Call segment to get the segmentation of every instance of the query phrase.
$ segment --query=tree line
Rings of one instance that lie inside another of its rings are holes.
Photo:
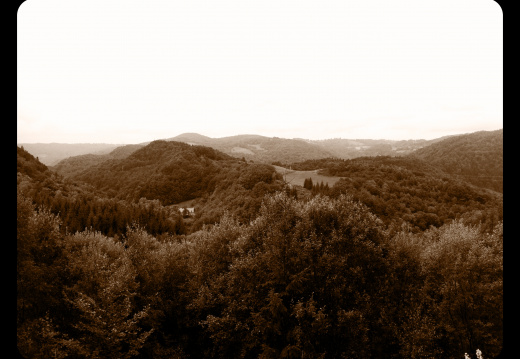
[[[426,230],[431,226],[439,227],[456,219],[461,219],[467,224],[480,224],[484,230],[491,230],[503,217],[503,194],[473,186],[464,181],[452,177],[436,167],[414,158],[380,156],[342,160],[325,159],[321,162],[314,160],[291,166],[307,170],[320,169],[320,174],[343,177],[330,188],[312,183],[312,178],[306,179],[304,186],[314,194],[319,193],[334,198],[342,194],[347,193],[366,205],[393,231],[404,225],[410,226],[413,231],[417,232]]]
[[[34,358],[62,357],[83,358],[320,358],[402,358],[455,358],[479,349],[489,358],[499,353],[502,345],[503,251],[502,223],[497,224],[491,232],[485,233],[477,226],[469,226],[457,221],[419,233],[403,230],[390,237],[381,220],[362,204],[345,195],[333,199],[319,195],[303,202],[282,192],[267,195],[256,219],[248,224],[240,224],[232,215],[226,214],[219,223],[186,236],[160,240],[139,226],[130,226],[121,238],[117,239],[89,230],[66,234],[60,230],[61,218],[43,207],[37,208],[19,191],[17,198],[17,326],[18,348],[24,356]]]
[[[306,181],[306,189],[285,186],[271,166],[228,161],[224,170],[216,171],[213,191],[203,194],[193,222],[186,223],[177,209],[156,199],[142,198],[133,202],[98,190],[94,183],[87,185],[59,176],[19,148],[17,187],[17,346],[22,356],[34,358],[383,358],[457,358],[481,350],[487,359],[500,353],[503,341],[503,227],[500,198],[446,178],[432,176],[427,165],[417,166],[405,161],[399,166],[391,159],[347,161],[337,168],[350,176],[332,187]],[[406,218],[405,214],[436,213],[437,206],[455,214],[433,224],[421,226]],[[143,162],[161,154],[152,148],[153,155],[138,153]],[[199,160],[213,156],[203,148]]]

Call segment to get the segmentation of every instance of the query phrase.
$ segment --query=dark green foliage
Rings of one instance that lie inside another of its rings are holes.
[[[56,316],[59,311],[59,301],[61,297],[61,287],[66,274],[64,270],[66,266],[62,253],[64,244],[59,228],[60,220],[46,209],[40,207],[37,211],[30,201],[19,191],[17,195],[17,266],[18,318],[19,323],[37,319],[41,313],[48,312]]]
[[[254,218],[264,193],[273,192],[274,181],[278,179],[273,166],[261,164],[248,164],[230,157],[212,148],[201,146],[193,146],[178,142],[155,141],[122,159],[107,161],[84,170],[73,178],[89,183],[110,196],[135,202],[142,198],[150,200],[158,200],[161,205],[166,206],[197,198],[201,198],[196,214],[194,229],[198,228],[205,223],[216,223],[225,209],[231,210],[245,221]]]
[[[274,179],[273,167],[268,165],[258,164],[252,166],[248,166],[243,170],[241,172],[238,182],[241,186],[248,190],[252,190],[255,185],[262,182],[268,184],[272,183]]]
[[[91,358],[130,358],[136,356],[151,332],[149,328],[142,329],[142,322],[149,316],[149,306],[138,306],[135,299],[139,285],[135,268],[122,243],[95,232],[85,231],[66,238],[66,245],[71,277],[65,291],[69,305],[75,316],[71,332],[75,334],[77,349],[72,355],[86,355]]]

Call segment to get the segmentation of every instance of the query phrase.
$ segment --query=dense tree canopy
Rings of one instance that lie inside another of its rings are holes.
[[[347,193],[366,205],[388,226],[395,230],[400,229],[403,224],[409,225],[414,232],[424,231],[431,226],[438,227],[453,220],[463,218],[468,225],[482,223],[484,229],[490,231],[502,218],[503,195],[499,193],[480,188],[454,178],[422,160],[400,157],[366,157],[349,160],[337,160],[325,159],[321,162],[317,161],[308,161],[301,166],[306,169],[320,168],[323,174],[343,177],[332,188],[317,185],[307,180],[307,187],[314,193],[320,193],[333,197]]]
[[[62,234],[59,218],[42,209],[38,211],[19,193],[18,202],[18,344],[21,351],[33,357],[47,357],[52,353],[77,357],[134,357],[138,358],[187,357],[244,357],[337,357],[372,358],[376,357],[451,358],[479,348],[489,355],[499,353],[502,343],[502,228],[500,223],[492,233],[484,233],[477,227],[458,222],[416,234],[404,231],[389,237],[382,222],[363,205],[344,195],[334,199],[318,196],[303,202],[280,192],[265,198],[257,218],[249,224],[241,224],[227,213],[217,225],[206,227],[182,239],[158,240],[140,227],[129,228],[121,242],[92,231]]]
[[[447,173],[475,185],[494,190],[499,192],[503,192],[503,130],[498,130],[494,131],[481,131],[464,135],[454,136],[432,145],[420,149],[414,152],[411,156],[422,159],[440,168]]]
[[[333,162],[322,170],[346,177],[331,188],[307,180],[307,189],[286,186],[271,166],[231,159],[209,148],[162,142],[141,148],[128,157],[101,162],[95,174],[83,173],[89,184],[60,176],[19,147],[17,185],[17,346],[23,356],[33,358],[460,358],[481,349],[487,359],[500,353],[503,341],[503,231],[501,194],[476,189],[421,161],[383,157]],[[166,199],[187,188],[202,195],[195,203],[196,216],[184,218]],[[179,175],[177,165],[185,162],[189,176]],[[142,191],[151,191],[149,197],[132,197]],[[165,184],[176,178],[180,180],[164,190]],[[123,165],[135,165],[133,170],[118,169]],[[183,179],[195,184],[179,186]]]

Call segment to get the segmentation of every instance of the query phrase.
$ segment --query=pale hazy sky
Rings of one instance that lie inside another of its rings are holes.
[[[321,139],[331,138],[410,139],[431,139],[447,135],[503,128],[503,15],[500,6],[491,0],[210,0],[26,0],[19,9],[17,16],[18,47],[17,52],[17,143],[137,143],[175,136],[185,132],[196,132],[213,138],[241,134],[258,134],[271,137]]]

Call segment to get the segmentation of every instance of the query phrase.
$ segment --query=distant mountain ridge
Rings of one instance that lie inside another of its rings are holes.
[[[127,157],[140,148],[144,147],[144,145],[124,145],[114,149],[110,152],[105,154],[85,154],[77,156],[72,156],[60,161],[54,166],[48,166],[54,170],[65,176],[73,176],[92,166],[98,165],[108,160],[122,159]]]
[[[210,146],[197,145],[194,141],[204,141],[215,144],[214,139],[196,134],[184,134],[178,138],[186,141],[159,140],[146,144],[121,146],[106,154],[98,155],[89,154],[67,158],[49,169],[69,180],[86,183],[105,197],[136,203],[142,199],[156,201],[166,207],[190,200],[196,201],[197,212],[192,228],[217,221],[225,210],[231,210],[246,222],[253,219],[264,195],[284,188],[284,171],[277,173],[274,166],[257,160],[253,163],[237,156],[236,147],[250,149],[255,155],[298,146],[306,143],[302,140],[271,139],[255,135],[234,136],[222,139],[224,145],[235,151],[233,156]],[[503,196],[502,180],[503,172],[503,130],[452,136],[432,143],[407,155],[393,156],[365,156],[349,159],[327,157],[283,164],[285,168],[304,171],[314,171],[316,175],[335,176],[335,182],[322,190],[333,196],[346,192],[365,204],[388,225],[398,228],[402,219],[422,230],[468,212],[466,217],[475,223],[484,218],[491,218],[487,225],[491,228],[501,215],[499,207]],[[20,148],[19,167],[29,174],[43,172],[45,165],[31,164],[31,157]],[[365,143],[360,140],[351,140],[350,146]],[[301,195],[306,196],[301,190],[289,186]],[[375,140],[375,145],[383,144]]]
[[[338,138],[322,140],[311,140],[299,138],[291,139],[248,134],[217,138],[213,138],[193,133],[184,133],[175,137],[165,139],[169,141],[178,141],[193,144],[209,146],[235,157],[267,163],[291,163],[330,157],[335,157],[343,159],[348,159],[366,156],[400,156],[409,154],[416,150],[450,137],[446,136],[431,140],[402,140],[346,139]]]
[[[28,152],[34,156],[37,157],[40,162],[48,166],[52,166],[56,164],[60,161],[68,157],[89,154],[105,154],[122,145],[118,144],[94,143],[80,143],[76,144],[62,143],[21,143],[17,145],[24,148]]]
[[[171,206],[189,200],[195,202],[196,214],[191,229],[195,229],[204,224],[215,223],[226,210],[237,214],[244,223],[253,219],[265,194],[284,189],[293,190],[304,198],[307,194],[293,187],[285,187],[283,174],[272,165],[245,161],[208,146],[203,146],[174,141],[158,140],[145,145],[134,145],[122,146],[105,155],[85,155],[72,157],[62,161],[51,170],[72,182],[78,181],[89,185],[104,197],[137,203],[143,199],[156,202],[164,206]],[[367,156],[350,159],[326,158],[291,164],[293,169],[311,170],[322,176],[335,176],[334,183],[327,187],[312,188],[332,197],[347,192],[366,205],[388,225],[395,229],[400,227],[402,221],[412,224],[415,230],[425,230],[431,225],[438,226],[463,214],[473,222],[490,218],[487,224],[490,229],[500,216],[500,202],[503,196],[499,189],[488,190],[485,183],[473,184],[464,176],[452,175],[439,164],[435,164],[431,158],[423,159],[413,155],[401,156]],[[466,161],[471,158],[475,148],[485,149],[491,157],[476,157],[472,166],[475,171],[486,166],[486,162],[477,162],[483,159],[498,162],[490,149],[501,151],[500,136],[484,132],[445,139],[426,147],[419,154],[437,156],[438,161],[455,157]],[[31,164],[30,157],[19,148],[19,166],[27,173],[37,173],[45,167]],[[259,137],[245,135],[241,139],[258,141]],[[452,155],[449,150],[450,146],[460,152]],[[479,178],[479,171],[471,176]],[[189,140],[193,140],[193,136],[184,136]],[[438,152],[447,156],[438,156]]]
[[[315,159],[332,156],[332,154],[325,149],[298,139],[287,139],[275,137],[267,137],[259,135],[247,134],[218,138],[212,138],[192,133],[185,133],[165,140],[184,142],[193,145],[202,145],[211,147],[237,158],[243,158],[249,161],[252,160],[256,162],[271,163],[282,159],[288,162],[292,162],[301,161],[307,159]]]
[[[424,147],[442,140],[451,136],[446,136],[431,140],[420,139],[416,140],[389,140],[381,139],[377,140],[371,139],[346,139],[338,138],[322,140],[308,140],[308,142],[319,146],[331,153],[336,157],[344,159],[349,159],[366,156],[399,156],[406,155]]]
[[[416,139],[418,140],[352,139],[335,138],[322,140],[312,140],[297,138],[290,139],[249,134],[214,138],[195,133],[184,133],[177,136],[163,139],[165,141],[175,141],[182,142],[192,145],[199,145],[213,148],[236,158],[243,158],[248,161],[267,163],[287,164],[326,158],[332,158],[351,159],[366,156],[404,156],[434,144],[456,136],[445,136],[432,140]],[[105,155],[119,147],[123,147],[126,145],[102,144],[19,144],[43,163],[49,166],[56,166],[61,160],[71,157],[90,154]],[[145,146],[152,141],[138,144],[131,146]],[[93,161],[101,159],[92,157]]]

